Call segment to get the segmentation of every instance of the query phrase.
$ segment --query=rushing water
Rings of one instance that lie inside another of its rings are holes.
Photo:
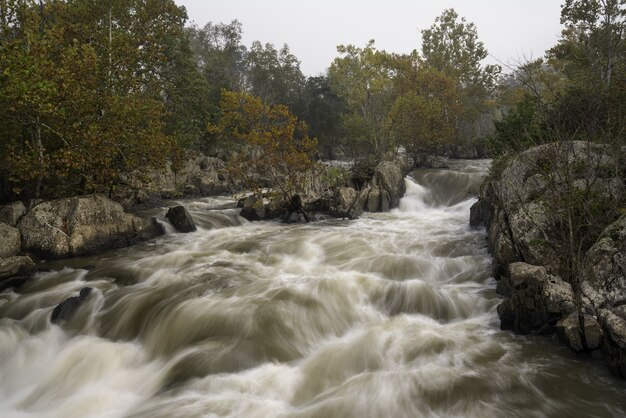
[[[484,162],[457,162],[452,170],[424,170],[407,179],[407,192],[398,209],[386,214],[366,214],[357,221],[334,220],[304,225],[288,225],[272,222],[249,223],[238,217],[231,198],[211,198],[185,202],[200,228],[193,234],[172,233],[146,244],[93,257],[43,264],[46,269],[18,291],[0,294],[0,417],[291,417],[622,417],[626,415],[626,384],[610,375],[598,360],[579,357],[547,338],[518,337],[500,330],[495,308],[500,299],[495,295],[484,231],[468,228],[469,207],[476,200],[467,193],[475,190],[488,164]],[[86,303],[62,327],[49,323],[54,306],[87,285],[95,289]]]

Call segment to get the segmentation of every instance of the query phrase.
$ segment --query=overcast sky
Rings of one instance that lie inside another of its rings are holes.
[[[362,46],[370,39],[375,39],[377,48],[392,52],[403,53],[420,48],[421,36],[420,30],[430,27],[445,8],[455,8],[458,13],[477,26],[479,39],[483,41],[491,55],[488,59],[489,63],[520,61],[530,57],[537,58],[543,55],[544,51],[554,45],[560,34],[560,0],[382,0],[175,0],[186,7],[190,20],[201,26],[209,22],[229,22],[236,18],[243,24],[243,42],[247,47],[255,40],[281,47],[284,43],[288,44],[292,53],[301,61],[301,69],[307,76],[324,72],[337,55],[336,46],[340,44],[351,44]]]

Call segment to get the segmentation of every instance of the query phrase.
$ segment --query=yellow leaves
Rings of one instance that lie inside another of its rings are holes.
[[[309,170],[314,164],[311,156],[316,150],[316,140],[306,136],[306,125],[295,117],[286,106],[281,105],[267,106],[259,98],[243,93],[223,91],[221,103],[221,117],[218,123],[208,127],[209,131],[217,136],[219,140],[235,145],[239,152],[229,160],[229,172],[231,176],[243,182],[245,186],[254,190],[261,187],[258,176],[264,177],[286,194],[294,193],[301,185],[295,180],[296,174]]]

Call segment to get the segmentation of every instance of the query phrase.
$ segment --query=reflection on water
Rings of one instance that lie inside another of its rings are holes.
[[[625,383],[609,376],[601,364],[577,357],[548,339],[524,338],[500,332],[495,307],[499,301],[494,291],[484,233],[468,228],[469,207],[489,161],[459,162],[450,170],[419,170],[407,179],[407,192],[398,209],[386,214],[366,214],[357,221],[332,220],[306,225],[285,225],[275,222],[249,223],[238,216],[231,198],[210,198],[184,202],[200,228],[190,234],[171,233],[153,242],[92,257],[46,263],[44,271],[17,292],[0,295],[0,417],[412,417],[421,416],[506,417],[625,416]],[[87,285],[96,290],[62,328],[48,322],[54,306]],[[151,213],[163,217],[165,208]]]

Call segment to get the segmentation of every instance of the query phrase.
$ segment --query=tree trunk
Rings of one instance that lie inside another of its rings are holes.
[[[33,145],[37,156],[37,176],[34,197],[35,199],[39,199],[41,191],[42,184],[44,172],[44,154],[43,145],[41,139],[41,126],[40,121],[38,116],[35,123],[35,129],[33,141]]]

